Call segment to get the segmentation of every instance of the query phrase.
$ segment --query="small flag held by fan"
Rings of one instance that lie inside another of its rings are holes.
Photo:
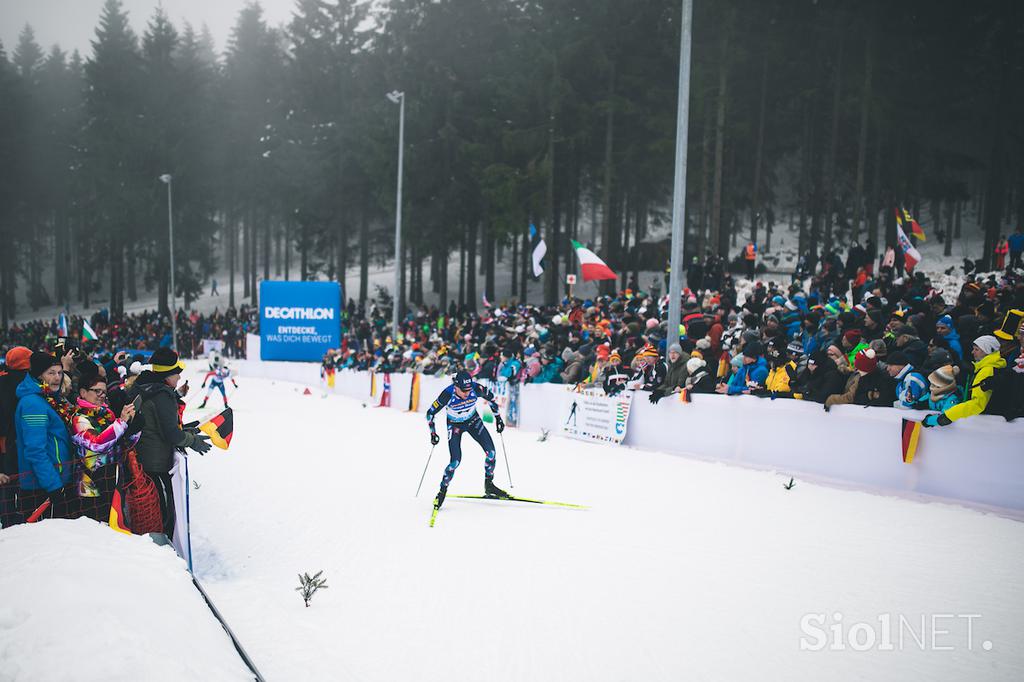
[[[83,320],[82,339],[85,341],[93,341],[98,340],[98,336],[91,326],[87,320]]]
[[[232,437],[233,429],[233,410],[229,407],[208,421],[199,426],[199,430],[209,436],[211,443],[221,449],[228,449]]]
[[[902,421],[902,455],[904,463],[908,464],[912,463],[918,446],[921,424],[920,422],[911,420],[904,418]]]

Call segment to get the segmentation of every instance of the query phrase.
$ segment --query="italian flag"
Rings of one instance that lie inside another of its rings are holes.
[[[584,281],[616,279],[619,277],[593,252],[579,243],[573,240],[572,243],[581,266],[581,273]]]
[[[83,340],[98,340],[98,336],[91,326],[87,320],[83,320],[82,336]]]

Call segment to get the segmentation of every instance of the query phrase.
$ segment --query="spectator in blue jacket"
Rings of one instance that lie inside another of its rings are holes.
[[[888,354],[886,368],[888,375],[897,381],[896,392],[897,400],[894,406],[906,409],[915,409],[921,401],[927,399],[929,391],[929,384],[923,375],[914,368],[905,354],[898,350]]]
[[[1018,227],[1013,235],[1012,233],[1007,239],[1009,247],[1010,261],[1009,268],[1024,268],[1024,263],[1022,263],[1022,254],[1024,254],[1024,234],[1021,227]]]
[[[52,504],[46,516],[62,517],[67,515],[67,501],[75,497],[72,486],[73,452],[66,423],[56,409],[64,405],[70,410],[60,391],[63,383],[63,369],[60,361],[49,353],[37,352],[30,357],[30,370],[17,389],[18,402],[15,414],[15,426],[18,445],[19,489],[18,509],[27,518],[48,498]]]
[[[959,335],[954,325],[952,318],[948,314],[940,317],[936,323],[936,334],[943,339],[948,347],[955,355],[955,359],[958,361],[964,357]]]
[[[742,354],[742,364],[726,385],[722,385],[716,388],[717,393],[727,393],[728,395],[749,394],[752,389],[763,388],[769,373],[767,362],[762,356],[762,345],[759,341],[753,340],[745,344]]]

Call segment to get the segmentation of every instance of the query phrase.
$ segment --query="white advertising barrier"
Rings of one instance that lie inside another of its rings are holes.
[[[673,395],[651,405],[645,392],[636,393],[629,414],[623,445],[771,470],[846,487],[913,497],[928,496],[998,511],[1024,518],[1024,420],[1008,423],[1001,418],[983,415],[960,420],[949,426],[921,430],[918,449],[912,465],[901,461],[901,418],[922,419],[926,412],[841,405],[826,414],[819,403],[745,396],[696,395],[686,404]],[[520,429],[561,433],[567,390],[564,385],[526,384],[520,390]],[[305,383],[314,388],[320,384],[318,363],[239,362],[239,374]],[[367,372],[342,371],[337,374],[335,393],[370,402]],[[437,394],[450,382],[445,378],[422,376],[419,411],[424,413]],[[392,408],[406,410],[410,375],[392,375],[393,391]],[[379,403],[381,381],[378,377],[378,394],[373,404]]]
[[[602,392],[576,391],[570,386],[561,386],[562,400],[558,410],[559,430],[562,435],[582,440],[622,443],[626,435],[628,420],[633,396],[631,391],[625,391],[615,396],[606,396]]]

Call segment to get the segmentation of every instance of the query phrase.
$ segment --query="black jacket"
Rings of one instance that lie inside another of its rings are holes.
[[[18,474],[16,437],[14,416],[18,400],[16,393],[17,386],[23,381],[26,371],[7,368],[0,376],[0,438],[4,438],[4,453],[0,467],[0,472],[10,475]]]
[[[142,397],[141,413],[143,420],[142,434],[135,448],[141,465],[146,472],[168,474],[173,465],[175,448],[191,447],[195,442],[195,434],[181,430],[178,409],[178,398],[174,390],[164,383],[161,377],[147,370],[140,375],[133,388],[136,393]]]
[[[854,404],[868,406],[879,406],[892,407],[896,399],[896,385],[894,380],[886,373],[880,370],[876,370],[868,374],[861,376],[855,393]]]
[[[818,362],[815,371],[806,370],[798,383],[803,393],[803,399],[823,404],[830,395],[843,393],[847,378],[838,369],[832,360],[825,358]]]

